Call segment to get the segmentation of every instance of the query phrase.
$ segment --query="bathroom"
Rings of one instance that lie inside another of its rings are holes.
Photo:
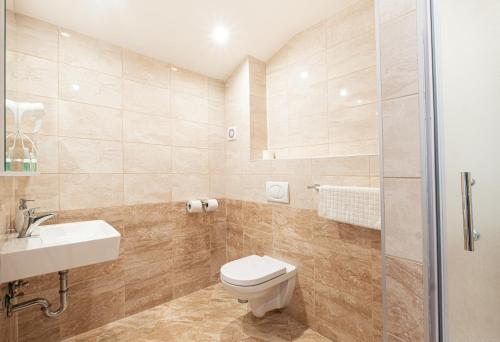
[[[303,0],[205,1],[9,0],[3,1],[1,99],[5,104],[0,120],[0,341],[357,341],[465,341],[491,342],[500,340],[498,273],[495,266],[500,235],[494,228],[495,196],[500,194],[494,171],[500,164],[494,142],[500,106],[495,96],[500,88],[499,47],[488,43],[500,35],[500,4],[493,0],[457,4],[450,0]]]

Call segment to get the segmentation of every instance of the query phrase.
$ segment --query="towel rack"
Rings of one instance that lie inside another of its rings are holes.
[[[311,189],[315,191],[319,192],[319,189],[321,185],[319,184],[315,184],[307,186],[307,189]]]

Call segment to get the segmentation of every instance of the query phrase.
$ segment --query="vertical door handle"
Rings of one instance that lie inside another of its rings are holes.
[[[471,172],[461,172],[462,205],[463,223],[464,245],[464,249],[467,251],[475,251],[475,243],[479,238],[479,234],[474,229],[473,205],[472,196],[472,187],[475,183],[473,178]]]

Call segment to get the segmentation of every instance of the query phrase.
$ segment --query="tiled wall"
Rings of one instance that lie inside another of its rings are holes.
[[[248,58],[233,74],[226,83],[226,125],[238,127],[238,138],[226,144],[227,247],[228,260],[251,254],[268,254],[297,265],[299,282],[291,305],[287,310],[298,319],[308,324],[314,329],[336,341],[381,341],[381,324],[380,231],[340,224],[319,218],[316,213],[318,194],[306,187],[312,183],[379,187],[378,156],[373,155],[302,159],[264,160],[249,160],[251,149],[250,117],[252,112],[249,101],[252,75],[252,58]],[[289,182],[291,203],[287,205],[273,205],[266,203],[265,182],[271,180]]]
[[[377,102],[374,0],[361,0],[333,16],[298,34],[285,44],[267,63],[267,107],[269,126],[269,149],[276,153],[277,158],[301,158],[315,156],[335,156],[369,154],[378,154],[376,103]]]
[[[416,1],[412,0],[397,1],[379,0],[379,5],[382,109],[383,137],[383,172],[385,211],[384,237],[385,241],[385,296],[386,306],[385,319],[387,338],[392,341],[412,342],[424,340],[424,318],[423,235],[421,143],[420,128],[422,123],[419,108],[419,75]]]
[[[380,242],[380,231],[368,229],[340,223],[318,217],[315,210],[292,208],[286,205],[274,205],[234,200],[227,200],[227,251],[229,260],[252,254],[270,255],[296,265],[298,270],[298,280],[292,301],[286,311],[333,341],[381,341],[382,329],[382,304]]]
[[[7,50],[7,97],[14,100],[43,102],[46,110],[40,143],[40,177],[15,179],[16,198],[25,197],[35,199],[44,210],[67,210],[176,201],[181,201],[194,197],[223,197],[224,133],[224,87],[223,83],[86,36],[50,25],[28,17],[8,12]]]
[[[266,203],[265,182],[271,180],[290,182],[290,206],[297,208],[315,209],[317,205],[317,194],[306,188],[313,183],[328,184],[379,187],[379,175],[378,156],[372,155],[320,158],[269,160],[250,160],[251,149],[250,136],[250,87],[251,57],[240,65],[226,82],[226,125],[237,127],[238,135],[236,140],[228,141],[226,145],[226,198],[254,202]]]
[[[226,259],[225,242],[224,172],[225,162],[224,129],[224,83],[220,82],[73,32],[24,16],[8,12],[7,83],[8,99],[42,102],[47,110],[40,140],[39,177],[0,178],[1,196],[0,215],[3,233],[12,215],[14,204],[21,197],[33,199],[40,210],[57,212],[58,218],[51,223],[95,219],[105,219],[122,233],[120,257],[117,261],[70,271],[70,306],[67,313],[56,319],[46,319],[36,309],[24,311],[16,318],[1,321],[0,326],[15,335],[17,318],[20,341],[55,341],[93,328],[212,284],[218,280],[217,272]],[[41,296],[57,302],[57,273],[33,279],[24,299]],[[221,199],[221,210],[209,215],[186,215],[183,201],[187,199],[216,197]]]

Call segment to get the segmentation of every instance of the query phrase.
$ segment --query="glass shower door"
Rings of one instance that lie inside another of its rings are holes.
[[[443,271],[442,278],[443,321],[445,341],[456,342],[500,342],[500,0],[482,0],[468,1],[442,0],[435,1],[433,18],[437,111],[441,190],[442,240],[441,246]]]

